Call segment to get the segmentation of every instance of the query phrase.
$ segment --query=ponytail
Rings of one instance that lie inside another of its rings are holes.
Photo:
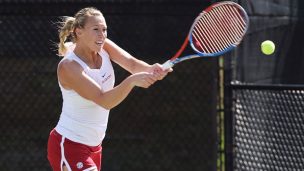
[[[58,50],[59,56],[64,56],[64,55],[67,51],[67,46],[66,48],[65,42],[68,38],[70,36],[72,37],[72,41],[74,41],[73,39],[75,38],[74,33],[74,26],[75,18],[73,17],[64,17],[62,22],[60,22],[59,31],[59,38],[60,42],[58,44]]]

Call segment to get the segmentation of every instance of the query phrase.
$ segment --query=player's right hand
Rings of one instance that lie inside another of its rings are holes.
[[[131,81],[133,85],[138,87],[147,88],[149,87],[157,81],[158,79],[153,73],[143,72],[138,72],[140,73],[136,73],[130,76]]]

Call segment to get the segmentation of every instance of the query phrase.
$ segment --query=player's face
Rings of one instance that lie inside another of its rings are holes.
[[[77,36],[81,42],[91,50],[95,52],[99,52],[103,46],[106,38],[107,36],[107,27],[105,19],[103,16],[91,16],[87,18],[84,28],[80,29],[79,30],[80,35],[79,33]]]

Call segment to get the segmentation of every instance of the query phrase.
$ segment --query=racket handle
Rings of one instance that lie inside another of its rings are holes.
[[[169,60],[167,61],[166,62],[162,64],[162,68],[165,70],[173,67],[175,65]]]

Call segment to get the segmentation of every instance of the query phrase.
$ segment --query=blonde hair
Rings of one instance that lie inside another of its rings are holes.
[[[65,56],[63,55],[67,52],[67,48],[65,44],[65,43],[68,39],[74,43],[76,42],[77,37],[75,33],[75,29],[78,28],[84,28],[87,18],[91,16],[103,16],[103,14],[97,9],[93,7],[88,7],[80,10],[76,13],[74,17],[62,17],[62,20],[63,21],[59,22],[59,38],[60,42],[58,44],[58,50],[59,56]]]

